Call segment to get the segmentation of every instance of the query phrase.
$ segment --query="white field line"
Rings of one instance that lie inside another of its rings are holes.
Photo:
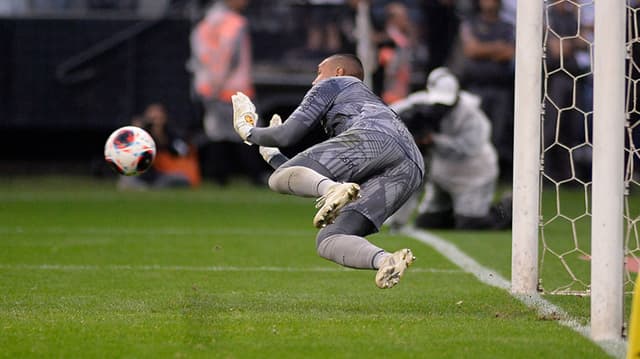
[[[178,266],[156,265],[74,265],[52,264],[0,264],[0,270],[32,270],[55,271],[98,271],[102,270],[113,271],[176,271],[199,272],[304,272],[343,272],[357,270],[341,267],[273,267],[269,266],[249,267],[227,266]],[[426,273],[449,273],[456,274],[467,273],[461,270],[457,269],[423,268],[414,268],[411,272]]]
[[[544,299],[539,294],[522,296],[512,294],[510,291],[511,286],[509,281],[504,278],[494,270],[484,267],[459,249],[458,247],[447,241],[432,234],[413,228],[404,228],[402,233],[432,247],[462,269],[478,278],[481,282],[507,291],[530,308],[535,309],[542,316],[548,318],[559,318],[558,322],[591,340],[589,326],[581,325],[576,319],[571,317],[561,308]],[[621,339],[613,341],[600,341],[594,342],[610,355],[617,358],[625,358],[627,346],[627,342]]]

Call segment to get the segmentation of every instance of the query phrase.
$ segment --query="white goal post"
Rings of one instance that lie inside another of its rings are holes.
[[[531,294],[537,292],[538,274],[538,248],[539,210],[541,114],[542,109],[541,92],[543,9],[543,2],[538,0],[519,0],[517,6],[516,31],[514,115],[513,212],[512,237],[512,292],[516,294]]]
[[[624,252],[623,229],[625,97],[625,70],[626,52],[625,43],[626,5],[625,0],[593,0],[595,19],[593,50],[593,142],[591,224],[591,279],[590,283],[591,307],[591,336],[595,341],[620,339],[623,329],[623,280]],[[534,294],[538,292],[539,274],[540,197],[542,152],[541,147],[541,130],[543,110],[541,74],[542,75],[544,11],[545,4],[559,2],[564,0],[519,0],[517,4],[516,35],[513,201],[512,264],[512,293],[521,295]]]
[[[592,191],[593,195],[591,237],[592,260],[591,271],[591,337],[596,340],[616,339],[622,335],[623,323],[623,274],[624,260],[623,227],[624,159],[625,100],[625,0],[595,0],[594,65],[594,98],[593,179]]]

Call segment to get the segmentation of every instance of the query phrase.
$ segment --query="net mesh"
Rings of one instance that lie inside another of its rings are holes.
[[[640,33],[639,29],[640,11],[640,0],[627,0],[627,31],[626,90],[626,107],[627,111],[625,157],[625,201],[624,214],[626,226],[625,237],[625,255],[626,261],[625,282],[625,292],[632,292],[639,265],[640,245],[638,227],[640,219],[640,205],[635,199],[640,188],[640,152],[636,146],[640,143],[640,109],[638,105],[638,84],[640,80]]]
[[[584,295],[590,292],[591,171],[592,147],[593,85],[593,60],[594,0],[546,0],[544,7],[543,64],[544,88],[542,109],[540,219],[541,256],[539,288],[543,293]],[[640,78],[640,40],[637,23],[638,15],[637,0],[627,0],[628,49],[626,82],[627,86],[627,114],[625,154],[625,195],[624,199],[625,241],[625,291],[631,291],[640,253],[640,242],[638,238],[638,207],[634,202],[632,194],[640,184],[637,168],[640,158],[640,153],[634,145],[640,137],[640,110],[637,106],[636,95]]]

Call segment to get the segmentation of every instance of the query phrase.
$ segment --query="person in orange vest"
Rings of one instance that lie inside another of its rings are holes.
[[[252,77],[252,62],[251,43],[248,20],[241,12],[248,6],[250,0],[221,0],[213,3],[207,10],[205,17],[193,28],[190,39],[192,54],[188,67],[193,74],[193,87],[196,95],[204,107],[204,116],[203,125],[205,134],[210,142],[203,150],[203,173],[209,175],[222,185],[226,183],[234,164],[244,165],[243,171],[255,182],[259,182],[261,163],[255,160],[255,149],[242,145],[228,120],[232,115],[231,96],[240,90],[252,99],[255,95]]]
[[[403,4],[399,2],[391,2],[385,6],[385,14],[386,18],[384,32],[378,35],[378,69],[374,76],[374,91],[380,95],[386,104],[391,104],[408,96],[410,89],[411,61],[412,53],[415,42],[415,32],[414,25],[409,16],[407,7]]]

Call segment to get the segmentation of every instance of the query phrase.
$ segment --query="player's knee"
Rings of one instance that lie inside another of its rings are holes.
[[[277,178],[278,174],[278,170],[275,170],[270,176],[268,180],[268,185],[271,190],[278,192],[276,188]]]
[[[270,189],[276,192],[283,193],[287,193],[287,188],[286,184],[288,183],[288,178],[290,175],[290,171],[288,167],[284,168],[281,167],[274,171],[271,175],[268,180],[268,185]]]
[[[367,218],[359,212],[352,210],[342,212],[336,219],[335,222],[324,227],[319,231],[316,237],[316,248],[319,249],[323,241],[332,236],[337,234],[354,235],[363,237],[372,233],[375,233],[377,230],[373,223]]]
[[[322,253],[320,252],[321,244],[328,238],[333,235],[340,234],[345,234],[343,229],[338,227],[333,224],[327,226],[322,228],[318,233],[316,237],[316,251],[317,249],[319,255],[322,256]]]

